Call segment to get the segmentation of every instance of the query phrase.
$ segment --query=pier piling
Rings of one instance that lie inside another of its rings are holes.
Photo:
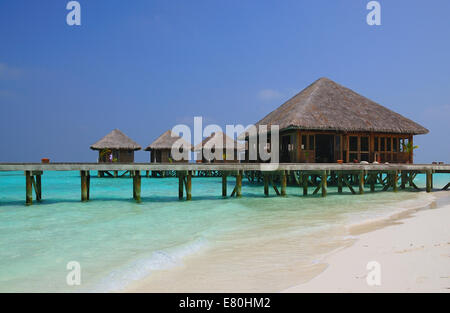
[[[360,171],[359,176],[359,194],[364,194],[364,183],[365,183],[364,181],[365,175],[364,171]]]
[[[80,170],[81,182],[81,201],[84,202],[89,201],[89,197],[90,193],[89,191],[90,185],[90,176],[89,171],[86,171],[82,170],[81,172]]]
[[[33,201],[32,192],[32,179],[33,179],[31,171],[27,171],[25,172],[26,180],[26,205],[32,205]]]
[[[281,196],[286,196],[286,188],[287,182],[286,171],[284,170],[282,171],[281,172],[280,178],[281,184]]]
[[[186,186],[186,200],[190,201],[192,198],[191,190],[192,184],[192,171],[188,171],[187,175]]]
[[[406,188],[407,177],[407,173],[404,171],[400,171],[401,178],[401,182],[400,187],[402,190]]]
[[[236,178],[236,197],[238,197],[238,198],[242,196],[241,189],[242,191],[242,172],[240,169],[237,173]]]
[[[183,200],[184,194],[184,175],[180,172],[178,172],[179,188],[179,192],[178,194],[179,200]]]
[[[302,174],[303,188],[303,196],[307,196],[308,192],[308,185],[309,175],[305,174]]]
[[[432,185],[432,172],[431,170],[427,170],[426,173],[426,192],[428,192],[428,193],[432,191],[433,186]]]
[[[326,197],[327,195],[327,177],[328,179],[327,171],[323,171],[321,175],[321,185],[322,193],[322,197]]]
[[[36,197],[36,199],[39,203],[42,199],[42,188],[41,175],[44,173],[41,171],[33,171],[32,174],[32,184],[34,188]]]
[[[262,174],[264,175],[264,194],[265,196],[269,196],[269,177],[267,173]]]
[[[222,197],[227,197],[227,174],[226,172],[222,172]]]
[[[370,192],[374,192],[375,191],[376,175],[372,173],[369,173],[368,180],[369,180],[370,188]]]
[[[140,171],[134,171],[132,172],[133,178],[133,197],[138,203],[141,202],[141,175]]]
[[[393,180],[392,178],[393,190],[394,192],[398,192],[398,185],[399,173],[398,171],[394,171],[392,175]]]

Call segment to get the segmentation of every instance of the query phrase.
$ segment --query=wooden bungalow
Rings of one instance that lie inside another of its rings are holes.
[[[99,163],[134,163],[134,152],[141,149],[141,146],[127,136],[119,130],[115,129],[96,143],[89,147],[93,150],[99,151],[99,155],[98,160]]]
[[[189,154],[191,150],[192,146],[187,142],[179,136],[175,134],[170,130],[168,130],[159,137],[144,150],[150,152],[150,162],[153,163],[157,162],[160,163],[187,163],[189,160]],[[172,146],[180,139],[183,147],[184,148],[180,148],[180,153],[184,154],[183,160],[175,160],[172,156]]]
[[[199,144],[194,147],[193,151],[197,153],[197,162],[208,163],[236,163],[240,162],[239,154],[245,150],[245,146],[243,144],[239,143],[222,132],[215,132],[205,139]],[[205,157],[205,151],[209,151],[214,154],[216,149],[220,149],[223,151],[222,156],[220,159],[207,160]],[[233,154],[233,160],[227,160],[227,154],[229,155]],[[199,157],[200,151],[202,151],[202,158]]]
[[[317,163],[356,162],[366,161],[370,162],[413,163],[413,135],[429,133],[427,129],[407,118],[386,108],[327,78],[321,78],[312,84],[258,122],[255,126],[267,125],[268,129],[273,125],[279,125],[280,135],[279,141],[280,157],[280,162],[302,162]],[[245,137],[248,145],[249,140],[248,133]],[[250,158],[247,150],[246,161]]]

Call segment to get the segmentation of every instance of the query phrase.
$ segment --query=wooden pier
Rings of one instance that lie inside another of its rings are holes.
[[[153,179],[149,172],[161,172],[168,171],[176,173],[179,183],[179,199],[192,200],[191,190],[193,177],[198,173],[213,172],[222,177],[222,197],[228,197],[227,183],[229,178],[235,177],[235,186],[230,195],[232,197],[242,197],[242,181],[245,176],[253,183],[256,179],[264,184],[264,195],[269,196],[271,185],[277,196],[286,196],[287,184],[300,186],[303,196],[308,196],[309,187],[313,187],[313,195],[320,193],[322,197],[326,197],[329,184],[337,187],[338,193],[342,193],[346,187],[353,194],[364,194],[366,185],[372,193],[376,190],[376,185],[381,186],[383,191],[391,190],[395,192],[399,189],[405,189],[407,184],[414,189],[420,190],[414,182],[415,177],[419,174],[426,174],[426,192],[433,192],[433,173],[450,173],[450,164],[349,164],[285,163],[281,164],[259,163],[241,163],[215,164],[187,163],[180,164],[146,163],[119,164],[93,163],[53,163],[49,164],[33,163],[0,163],[0,171],[23,171],[25,175],[25,190],[26,194],[25,203],[30,206],[33,202],[33,190],[37,201],[42,201],[42,175],[47,171],[79,171],[81,179],[81,201],[85,202],[90,200],[90,185],[91,171],[128,172],[132,178],[133,190],[133,199],[141,203],[141,190],[142,172],[146,173],[145,177]],[[450,188],[450,182],[442,189],[446,190]],[[2,183],[0,179],[0,188]]]

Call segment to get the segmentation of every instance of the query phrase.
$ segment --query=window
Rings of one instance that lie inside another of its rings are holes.
[[[369,138],[367,137],[361,137],[361,149],[359,150],[364,151],[369,151]]]
[[[336,135],[335,138],[335,158],[340,159],[341,159],[341,137],[340,135]]]
[[[379,150],[379,139],[380,138],[376,137],[374,139],[374,149],[377,153]]]
[[[393,138],[393,151],[396,152],[398,151],[398,142],[397,138]]]
[[[381,141],[380,144],[381,142],[380,147],[380,151],[385,151],[385,139],[387,138],[381,137],[380,140]]]
[[[391,150],[391,138],[386,138],[387,142],[386,147],[387,145],[387,147],[386,151],[390,152]]]
[[[350,136],[349,141],[350,151],[358,151],[358,137],[354,136]]]
[[[349,161],[352,162],[358,161],[358,158],[357,153],[350,153],[349,157]]]
[[[367,153],[363,153],[359,154],[361,155],[361,161],[369,161],[369,154]]]
[[[310,135],[309,138],[309,150],[314,150],[314,137],[315,139],[314,135]]]
[[[300,148],[304,149],[307,149],[307,137],[306,135],[302,135],[302,143],[301,141],[302,147]]]

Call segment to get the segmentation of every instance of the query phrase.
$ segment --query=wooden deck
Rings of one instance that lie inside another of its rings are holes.
[[[25,175],[26,204],[30,206],[33,202],[33,190],[37,201],[42,201],[42,176],[45,171],[79,171],[81,180],[81,198],[82,202],[90,200],[90,191],[91,171],[116,173],[110,177],[118,177],[117,172],[122,171],[128,172],[133,180],[133,197],[137,202],[141,201],[141,173],[145,170],[147,178],[149,172],[160,172],[169,171],[175,174],[179,181],[179,199],[181,199],[192,200],[191,188],[193,175],[200,172],[215,172],[222,177],[222,197],[228,197],[227,177],[235,177],[235,186],[230,196],[242,197],[242,181],[245,176],[252,182],[261,180],[264,184],[264,195],[269,196],[270,185],[278,196],[286,196],[286,185],[291,183],[300,187],[304,196],[308,196],[308,188],[313,187],[312,195],[320,193],[323,197],[327,196],[327,189],[329,185],[337,185],[338,193],[342,193],[344,188],[348,188],[352,194],[364,194],[367,184],[372,192],[381,187],[382,191],[391,190],[395,192],[399,189],[405,189],[407,185],[416,190],[420,190],[414,182],[415,177],[421,173],[426,174],[426,192],[433,192],[433,173],[450,173],[450,164],[364,164],[288,163],[279,164],[263,163],[245,163],[209,164],[189,163],[185,164],[159,163],[135,163],[125,164],[113,163],[109,164],[93,163],[53,163],[49,164],[33,163],[0,163],[0,171],[23,171]],[[3,179],[8,179],[8,177],[0,177],[0,187]],[[447,190],[450,186],[450,182],[442,189]]]
[[[0,171],[240,171],[279,171],[283,170],[290,171],[362,171],[417,171],[422,172],[431,171],[435,173],[450,173],[450,164],[360,164],[346,163],[342,164],[332,163],[282,163],[278,164],[264,163],[230,163],[224,164],[214,163],[210,164],[192,163],[183,164],[165,163],[132,163],[128,164],[118,163],[105,164],[97,163],[52,163],[48,164],[34,163],[0,163]]]

